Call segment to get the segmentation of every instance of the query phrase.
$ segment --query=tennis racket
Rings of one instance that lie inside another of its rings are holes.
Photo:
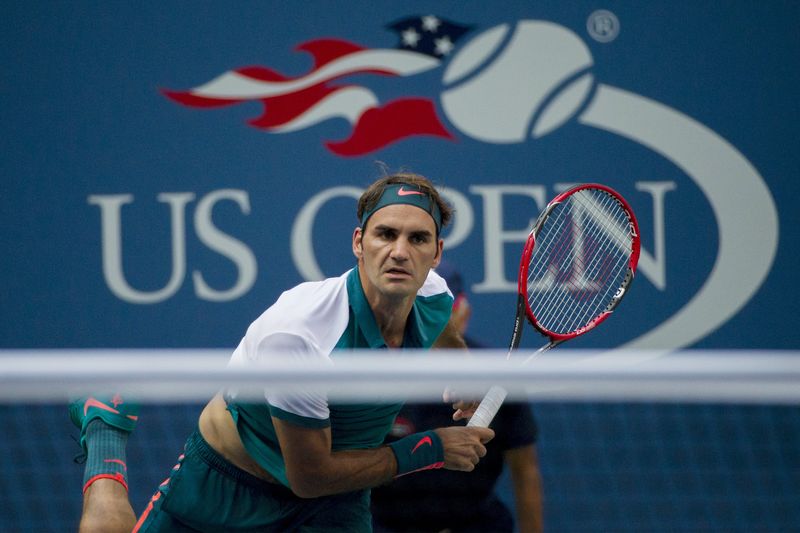
[[[627,292],[634,277],[640,253],[640,243],[638,227],[634,214],[626,200],[611,188],[598,184],[583,184],[575,187],[555,197],[539,215],[525,243],[519,269],[516,314],[508,358],[518,349],[522,336],[523,324],[526,317],[536,330],[548,338],[548,342],[524,362],[566,341],[586,333],[608,318]],[[488,427],[508,394],[502,387],[494,386],[486,394],[467,426]]]

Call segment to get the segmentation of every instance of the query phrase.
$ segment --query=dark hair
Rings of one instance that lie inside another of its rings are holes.
[[[405,172],[401,172],[385,176],[372,183],[364,192],[358,201],[357,214],[358,219],[362,220],[363,215],[373,210],[380,200],[387,186],[395,184],[405,184],[414,186],[426,194],[430,200],[438,206],[441,216],[441,227],[445,227],[452,220],[453,210],[441,197],[438,191],[429,179],[421,175]]]

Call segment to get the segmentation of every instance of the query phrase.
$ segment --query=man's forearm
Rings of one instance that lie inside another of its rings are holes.
[[[371,449],[331,451],[331,428],[319,429],[304,428],[273,418],[285,461],[287,478],[294,493],[301,497],[311,498],[374,487],[391,481],[396,475],[410,473],[431,468],[443,468],[470,472],[486,452],[485,444],[494,437],[492,429],[455,426],[410,435],[387,446]]]
[[[297,468],[291,473],[287,466],[287,473],[293,492],[302,498],[312,498],[342,493],[374,487],[387,483],[393,479],[397,470],[396,458],[390,448],[383,446],[375,449],[355,450],[345,450],[331,453],[328,459],[316,463],[308,462],[305,467]]]
[[[389,481],[395,476],[397,467],[396,460],[392,450],[386,446],[370,449],[331,451],[331,428],[317,429],[298,426],[273,417],[274,426],[278,436],[286,467],[286,473],[290,486],[294,493],[303,498],[311,498],[369,488],[383,484]]]
[[[435,342],[433,347],[439,349],[469,349],[461,333],[451,320],[446,326]]]

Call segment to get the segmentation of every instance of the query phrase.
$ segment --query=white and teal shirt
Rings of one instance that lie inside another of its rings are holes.
[[[283,293],[276,302],[251,324],[231,359],[231,365],[247,364],[289,354],[302,360],[332,362],[338,350],[387,348],[361,286],[358,269],[354,268],[339,277],[316,282],[303,283]],[[382,444],[402,404],[370,403],[332,404],[322,392],[299,391],[291,394],[265,391],[265,403],[239,403],[228,397],[228,407],[234,417],[244,446],[257,462],[279,481],[288,486],[284,464],[271,418],[275,417],[295,424],[313,428],[331,427],[332,450],[374,448]],[[413,349],[430,348],[447,324],[452,309],[453,297],[442,278],[432,270],[417,295],[407,322],[403,347]]]

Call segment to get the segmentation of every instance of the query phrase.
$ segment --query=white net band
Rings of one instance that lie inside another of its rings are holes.
[[[267,363],[245,367],[228,367],[228,350],[0,350],[0,403],[58,402],[92,391],[113,391],[134,394],[143,402],[205,401],[222,388],[234,388],[244,397],[263,398],[264,391],[324,390],[332,400],[383,399],[417,401],[439,400],[445,387],[465,396],[480,398],[492,384],[507,389],[510,401],[653,401],[800,404],[800,352],[739,351],[727,352],[591,352],[563,350],[538,357],[525,366],[519,360],[505,361],[505,351],[437,352],[337,352],[334,365],[315,365],[279,358]]]

